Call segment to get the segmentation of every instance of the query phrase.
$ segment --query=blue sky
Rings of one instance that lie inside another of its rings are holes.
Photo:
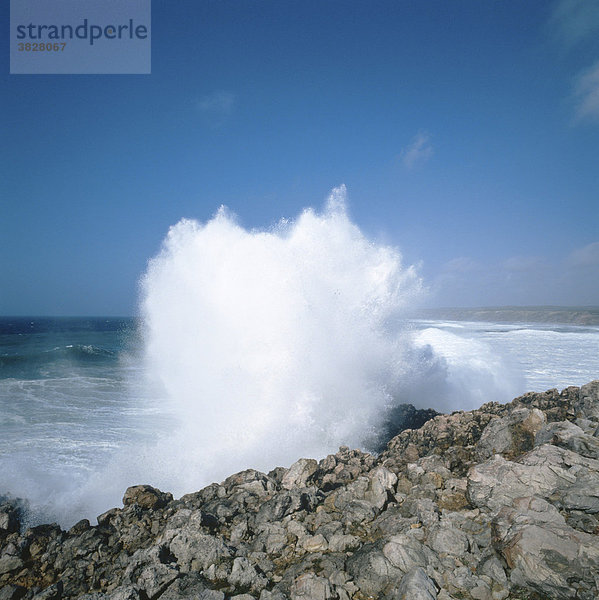
[[[7,2],[0,7],[3,42],[0,57],[0,314],[134,314],[138,281],[149,258],[156,254],[169,226],[185,216],[207,221],[223,203],[248,227],[268,227],[283,217],[294,217],[306,206],[320,207],[333,186],[347,185],[351,217],[370,238],[398,246],[408,264],[416,263],[431,293],[426,303],[433,306],[525,305],[530,304],[599,305],[599,0],[517,1],[423,1],[154,0],[152,4],[152,75],[9,75]]]

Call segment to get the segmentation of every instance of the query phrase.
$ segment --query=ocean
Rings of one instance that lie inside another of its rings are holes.
[[[91,519],[107,509],[118,504],[127,485],[150,482],[181,494],[210,483],[190,454],[203,445],[201,439],[178,446],[175,437],[184,429],[164,390],[150,380],[141,352],[139,320],[128,318],[0,318],[0,495],[28,499],[31,522],[58,521],[67,527],[83,517]],[[445,374],[408,397],[396,399],[445,410],[470,408],[488,399],[506,401],[521,393],[583,384],[599,376],[599,326],[551,323],[467,321],[424,318],[406,320],[403,334],[412,338],[416,347],[430,349],[445,362]],[[221,470],[210,468],[206,475],[226,477],[226,467],[275,467],[279,455],[252,461],[250,453],[247,464],[226,462]],[[219,421],[218,407],[201,406],[202,419]],[[196,474],[181,479],[180,471],[187,463]],[[287,463],[311,451],[297,448],[298,456],[286,455]],[[265,439],[265,446],[272,445],[272,440]],[[177,464],[164,464],[164,458]]]

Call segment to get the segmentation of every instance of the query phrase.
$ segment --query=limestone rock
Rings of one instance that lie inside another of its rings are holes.
[[[316,472],[318,468],[318,463],[313,459],[300,459],[290,467],[283,477],[281,484],[284,489],[291,489],[295,487],[305,487],[308,481]]]
[[[429,578],[424,570],[418,566],[407,572],[402,579],[399,588],[394,596],[395,600],[437,600],[437,591],[433,581]]]
[[[160,508],[164,506],[173,499],[172,493],[164,493],[154,487],[147,485],[138,485],[127,488],[123,498],[123,505],[127,506],[135,504],[145,509],[153,509]]]
[[[596,597],[596,583],[594,574],[599,573],[599,537],[576,531],[568,526],[556,508],[543,499],[532,497],[515,499],[511,507],[502,507],[494,522],[495,543],[503,555],[511,571],[510,579],[515,585],[534,590],[555,599],[583,598],[590,600]]]

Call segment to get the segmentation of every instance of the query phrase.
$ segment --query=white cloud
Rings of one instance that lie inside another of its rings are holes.
[[[588,244],[581,248],[575,250],[567,257],[567,263],[572,266],[582,266],[599,265],[599,241]]]
[[[549,28],[555,40],[562,50],[571,51],[575,49],[577,54],[583,56],[586,50],[592,51],[593,46],[588,45],[594,42],[599,34],[599,0],[557,0],[554,4],[548,23]],[[575,117],[579,121],[599,120],[599,59],[591,67],[578,73],[573,82],[573,99],[575,106]],[[590,56],[589,52],[585,53]]]
[[[534,256],[514,256],[504,260],[502,267],[508,272],[522,272],[540,268],[544,266],[544,262],[541,258]]]
[[[590,37],[595,32],[599,30],[599,0],[559,0],[554,6],[550,19],[549,24],[559,42],[566,46],[570,47]]]
[[[599,240],[576,249],[561,257],[552,259],[540,256],[512,255],[498,261],[480,261],[467,257],[457,257],[446,262],[433,280],[434,303],[439,306],[489,306],[512,305],[599,305]]]
[[[597,61],[590,69],[578,76],[575,83],[575,96],[577,104],[576,114],[579,119],[595,119],[599,120],[599,61]]]
[[[447,262],[443,267],[443,271],[446,273],[465,273],[475,271],[480,269],[480,264],[472,258],[468,257],[457,257]]]
[[[233,111],[236,99],[234,94],[226,91],[218,91],[203,97],[198,101],[197,108],[201,113],[207,124],[213,127],[219,127],[225,123]]]
[[[421,131],[415,136],[410,145],[405,148],[401,151],[401,161],[406,168],[411,170],[418,165],[421,165],[428,161],[433,155],[433,148],[430,143],[431,137],[427,132]]]

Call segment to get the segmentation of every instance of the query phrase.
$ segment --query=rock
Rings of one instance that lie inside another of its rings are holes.
[[[160,600],[187,600],[191,598],[195,600],[224,600],[225,596],[223,592],[209,589],[206,581],[196,573],[190,573],[182,576],[174,581],[160,597]]]
[[[571,422],[566,421],[551,423],[541,428],[536,435],[535,441],[535,445],[551,444],[568,449],[576,453],[589,458],[599,459],[599,438],[586,434],[583,429]]]
[[[13,533],[19,531],[20,527],[20,515],[21,517],[20,509],[15,505],[10,502],[5,502],[0,504],[0,534],[5,533]]]
[[[266,579],[258,573],[256,569],[247,558],[242,557],[238,557],[234,559],[231,573],[228,578],[229,583],[238,588],[245,588],[259,591],[265,587],[267,583]]]
[[[599,380],[596,380],[581,387],[579,391],[578,396],[573,402],[573,409],[577,418],[585,419],[599,423]]]
[[[24,561],[20,558],[16,556],[6,555],[1,557],[0,558],[0,575],[2,575],[19,570],[25,565]]]
[[[510,506],[515,498],[533,494],[545,498],[556,495],[562,506],[571,510],[575,509],[593,513],[599,512],[599,461],[581,456],[571,451],[550,445],[543,444],[520,458],[518,462],[508,461],[497,455],[488,461],[472,468],[468,476],[468,498],[473,505],[495,512],[504,506]]]
[[[328,542],[328,547],[330,551],[335,552],[343,552],[355,550],[359,547],[361,543],[359,538],[353,535],[345,534],[335,534],[331,536]]]
[[[313,573],[305,573],[295,579],[292,586],[290,595],[292,600],[328,600],[333,598],[331,587],[327,579],[317,576]]]
[[[504,417],[494,419],[485,428],[476,446],[476,456],[480,459],[484,460],[495,454],[501,454],[509,458],[523,454],[533,448],[536,434],[546,422],[546,416],[537,408],[521,408]]]
[[[179,570],[175,564],[168,562],[170,557],[165,553],[165,549],[157,546],[144,550],[139,550],[133,554],[128,561],[128,565],[124,574],[124,580],[135,585],[137,589],[143,592],[149,600],[156,598],[179,576]]]
[[[8,585],[0,588],[0,600],[19,600],[27,594],[27,589],[23,587],[19,586],[12,585]]]
[[[501,551],[511,571],[510,579],[513,584],[533,590],[557,600],[573,598],[595,598],[596,588],[595,573],[599,573],[599,541],[597,537],[574,530],[566,524],[564,518],[553,506],[543,499],[525,496],[514,501],[512,507],[502,507],[493,524],[496,547]],[[577,582],[576,588],[572,584],[573,580]]]
[[[468,540],[466,534],[459,529],[450,524],[446,524],[442,523],[434,525],[430,528],[428,537],[427,544],[433,551],[439,555],[447,555],[462,556],[468,551]]]
[[[156,509],[164,507],[168,502],[172,501],[173,497],[171,493],[164,493],[154,487],[147,485],[138,485],[127,488],[123,498],[123,506],[129,506],[135,504],[144,509]]]
[[[394,567],[403,573],[407,573],[417,567],[425,567],[428,563],[431,552],[414,536],[412,531],[408,533],[392,536],[384,545],[382,551],[384,556],[389,562]]]
[[[179,566],[182,572],[207,570],[212,565],[221,559],[231,557],[231,552],[219,537],[199,533],[196,529],[186,526],[179,530],[170,542],[169,550],[176,559]]]
[[[388,560],[379,542],[378,544],[367,544],[363,546],[352,556],[347,560],[347,572],[352,576],[354,581],[363,594],[374,596],[380,595],[390,588],[393,582],[398,580],[403,573]]]
[[[437,600],[437,591],[433,581],[429,578],[424,570],[419,567],[415,567],[403,576],[399,588],[394,596],[395,600]]]
[[[313,459],[300,459],[292,465],[282,478],[281,486],[286,489],[291,489],[295,487],[305,487],[309,479],[315,474],[318,469],[318,463]]]
[[[133,586],[120,586],[111,593],[106,596],[108,600],[141,600],[140,595],[137,589]]]
[[[368,487],[364,494],[364,498],[379,510],[383,509],[385,505],[393,495],[392,493],[398,480],[397,475],[385,467],[381,466],[374,469],[371,473],[368,479]]]
[[[302,545],[305,550],[309,552],[322,552],[328,550],[328,543],[325,537],[321,534],[316,534],[318,535],[308,537],[303,541]]]

